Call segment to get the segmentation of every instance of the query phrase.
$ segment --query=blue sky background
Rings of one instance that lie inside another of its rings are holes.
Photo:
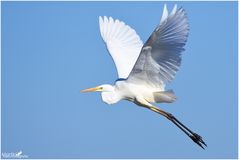
[[[195,144],[175,126],[163,117],[126,101],[110,106],[102,102],[101,97],[98,93],[85,94],[78,92],[83,89],[106,83],[113,83],[117,77],[116,70],[100,36],[98,22],[98,16],[105,15],[120,19],[135,29],[144,42],[147,39],[160,20],[164,2],[1,2],[2,6],[2,113],[2,152],[17,152],[21,150],[31,158],[237,158],[237,31],[237,2],[177,2],[178,6],[182,6],[187,10],[190,27],[190,34],[183,57],[182,65],[174,81],[166,87],[173,88],[178,98],[174,104],[159,104],[160,107],[172,113],[190,128],[201,135],[208,145],[207,149],[203,150]],[[174,2],[166,2],[171,11]]]

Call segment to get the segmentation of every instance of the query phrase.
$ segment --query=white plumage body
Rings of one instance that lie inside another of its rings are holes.
[[[123,99],[131,101],[137,104],[138,105],[140,105],[137,100],[140,99],[145,99],[147,102],[152,103],[157,103],[161,102],[170,103],[176,100],[176,98],[173,93],[172,91],[164,91],[164,88],[158,88],[152,87],[152,86],[145,83],[146,84],[137,84],[131,83],[126,80],[124,81],[117,81],[114,86],[110,87],[106,85],[103,85],[104,88],[109,91],[103,92],[102,93],[101,92],[103,101],[107,103],[108,104],[113,104],[118,102],[118,101]]]

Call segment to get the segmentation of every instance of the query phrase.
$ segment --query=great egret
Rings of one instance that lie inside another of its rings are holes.
[[[138,105],[151,110],[167,118],[183,131],[188,136],[197,144],[204,149],[207,145],[199,135],[189,129],[179,121],[171,114],[153,105],[153,103],[172,103],[177,99],[172,90],[165,91],[165,84],[174,79],[175,75],[178,70],[181,63],[181,52],[184,51],[184,47],[189,33],[189,28],[187,16],[185,10],[182,8],[178,9],[176,4],[169,15],[166,4],[164,6],[162,17],[160,23],[153,32],[147,41],[143,44],[135,30],[118,19],[114,20],[110,17],[99,17],[100,32],[109,52],[113,59],[116,66],[119,78],[116,80],[115,85],[104,84],[93,88],[82,90],[84,92],[101,91],[102,100],[108,104],[114,104],[121,100],[127,100],[133,102]]]

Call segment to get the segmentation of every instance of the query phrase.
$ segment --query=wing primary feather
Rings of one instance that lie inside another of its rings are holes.
[[[167,6],[168,5],[164,4],[163,12],[160,23],[161,23],[168,17],[168,13]]]
[[[105,15],[104,18],[104,36],[106,41],[108,40],[108,36],[107,38],[108,32],[108,19]]]
[[[117,18],[115,21],[115,27],[114,36],[117,37],[118,37],[118,35],[120,30],[121,24],[120,26],[120,22]]]
[[[107,36],[109,39],[110,41],[111,37],[114,37],[112,35],[114,31],[114,26],[116,25],[113,25],[114,21],[112,18],[113,17],[109,17],[108,27],[108,31]]]
[[[175,4],[171,12],[171,15],[174,15],[176,13],[177,9],[177,4]]]
[[[104,23],[103,20],[101,16],[99,16],[99,20],[100,32],[102,38],[104,41],[104,36],[103,32],[104,33],[103,31],[104,27],[103,29],[104,25],[103,27]]]

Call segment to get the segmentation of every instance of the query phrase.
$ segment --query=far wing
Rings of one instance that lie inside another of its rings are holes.
[[[167,8],[165,4],[162,18],[160,23],[158,27],[156,28],[142,48],[140,55],[135,65],[128,78],[128,81],[135,81],[133,82],[140,81],[152,85],[156,87],[161,87],[165,85],[165,83],[169,82],[174,79],[175,75],[178,70],[181,63],[181,52],[184,51],[184,46],[187,40],[189,29],[188,22],[185,10],[181,8],[177,10],[176,5],[169,16],[168,13]]]
[[[118,19],[114,20],[110,17],[108,18],[104,16],[104,18],[100,17],[99,18],[100,32],[103,39],[106,44],[108,50],[113,59],[117,69],[119,79],[120,78],[127,78],[135,63],[140,53],[141,47],[142,49],[143,44],[139,37],[135,31],[135,30],[130,27],[123,22],[119,21]]]

